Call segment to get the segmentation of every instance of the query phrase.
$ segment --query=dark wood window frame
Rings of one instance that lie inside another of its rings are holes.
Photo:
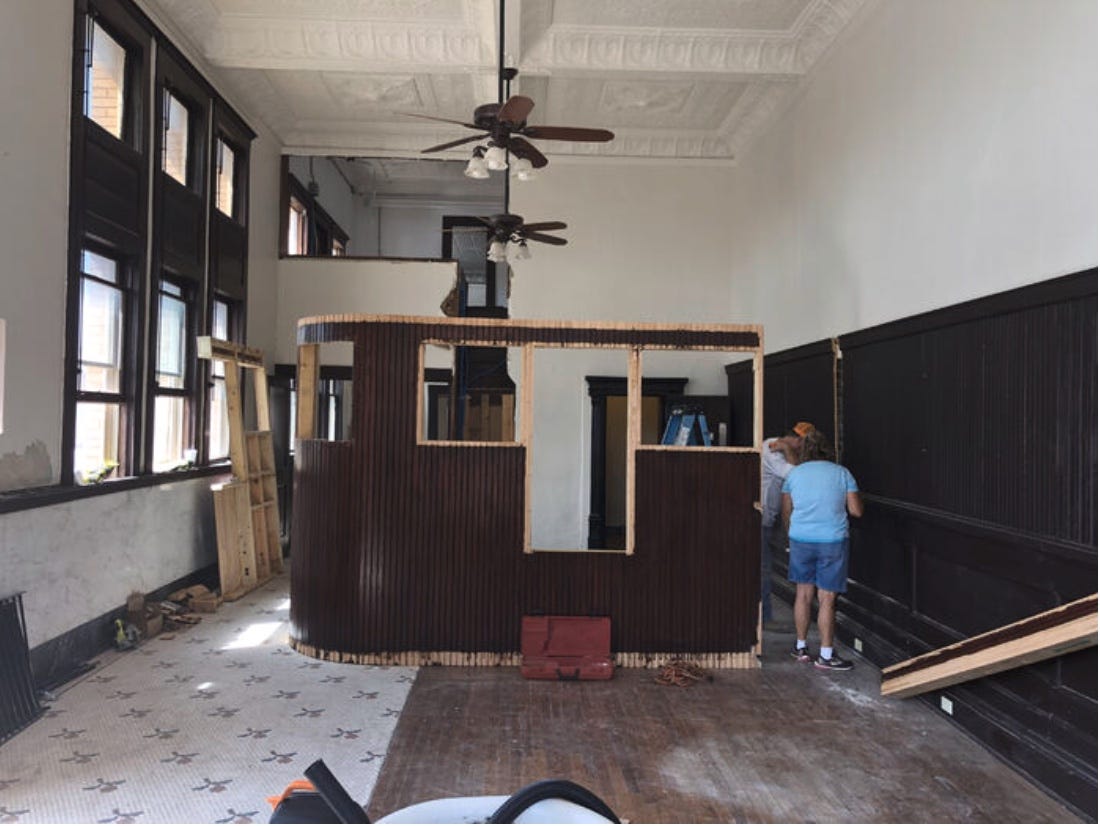
[[[325,210],[302,182],[286,168],[283,177],[284,192],[281,198],[280,229],[280,257],[333,257],[333,243],[338,242],[343,245],[345,255],[350,236]],[[291,197],[297,200],[305,209],[307,220],[307,252],[301,255],[288,253],[289,210]],[[284,168],[287,160],[284,156]]]
[[[138,304],[135,287],[136,275],[133,263],[128,257],[91,241],[83,246],[80,258],[82,263],[84,250],[107,258],[116,263],[118,278],[116,283],[105,282],[85,272],[81,262],[77,291],[77,321],[75,327],[78,338],[76,346],[72,411],[75,449],[75,416],[77,405],[85,401],[119,404],[118,467],[115,472],[119,478],[128,474],[132,467],[134,452],[132,419],[136,414],[138,359],[139,345]],[[118,393],[108,393],[80,390],[81,357],[79,338],[83,325],[81,313],[83,286],[86,279],[117,289],[121,293],[123,319],[120,331],[121,369]],[[73,452],[69,451],[70,461],[73,461]]]
[[[220,97],[217,92],[131,0],[74,0],[70,165],[70,198],[61,476],[59,484],[1,497],[0,510],[17,510],[155,483],[163,474],[151,473],[155,397],[165,393],[155,383],[159,278],[163,275],[186,288],[189,299],[187,355],[188,433],[199,463],[206,462],[209,407],[206,391],[209,366],[197,360],[192,339],[210,327],[215,294],[234,306],[233,337],[243,340],[245,327],[249,146],[255,134]],[[80,263],[84,248],[119,261],[125,280],[126,361],[123,368],[125,422],[120,434],[118,478],[101,485],[77,486],[73,475],[77,399],[91,400],[87,393],[78,394],[80,286],[84,277]],[[85,114],[91,25],[95,22],[126,50],[122,139],[117,138]],[[235,151],[233,223],[238,227],[226,253],[214,248],[222,236],[212,232],[214,165],[210,162],[214,137],[220,137]],[[165,94],[170,93],[188,108],[190,121],[186,186],[163,171]],[[181,202],[193,218],[181,232],[176,217]],[[231,261],[233,273],[218,281],[214,260],[225,270],[224,260]],[[220,461],[208,472],[224,472],[224,463]]]
[[[162,319],[158,310],[154,313],[156,321],[151,327],[151,338],[149,346],[150,391],[149,396],[149,425],[146,430],[146,470],[152,474],[153,448],[158,425],[155,412],[157,398],[172,397],[184,399],[183,443],[198,451],[195,435],[197,431],[196,414],[198,399],[196,375],[199,366],[195,351],[195,338],[198,330],[196,287],[187,280],[170,273],[164,273],[158,281],[156,292],[156,307],[159,307],[161,297],[167,295],[180,301],[185,308],[183,348],[183,388],[161,387],[157,381],[160,336]],[[179,289],[179,295],[164,289],[165,282]]]
[[[612,396],[627,396],[627,378],[614,376],[585,376],[589,395],[592,400],[590,462],[590,503],[588,543],[588,549],[601,549],[606,547],[606,449],[607,397]],[[666,419],[666,402],[668,398],[682,395],[688,378],[642,378],[642,396],[659,396],[662,402],[661,421]]]

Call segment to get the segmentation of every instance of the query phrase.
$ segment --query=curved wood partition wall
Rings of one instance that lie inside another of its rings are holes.
[[[684,654],[709,667],[756,667],[759,632],[759,449],[639,446],[640,417],[632,415],[628,443],[628,548],[626,552],[532,552],[530,546],[530,478],[526,464],[531,435],[530,367],[536,347],[585,347],[629,351],[629,406],[638,411],[643,350],[714,350],[753,353],[758,392],[762,383],[762,335],[759,326],[579,324],[507,320],[348,316],[326,316],[299,321],[299,423],[294,478],[290,611],[294,646],[312,656],[361,663],[518,665],[521,616],[530,613],[611,616],[613,653],[619,665],[651,665]],[[524,347],[518,443],[431,443],[420,440],[422,343]],[[315,397],[317,343],[336,341],[354,343],[353,416],[348,442],[313,440],[313,408],[301,402]],[[755,445],[762,443],[759,408],[754,423]]]

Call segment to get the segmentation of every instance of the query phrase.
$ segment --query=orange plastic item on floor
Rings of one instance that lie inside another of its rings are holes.
[[[270,796],[265,798],[274,809],[295,791],[316,791],[314,786],[308,779],[296,779],[287,785],[281,795],[277,796]]]

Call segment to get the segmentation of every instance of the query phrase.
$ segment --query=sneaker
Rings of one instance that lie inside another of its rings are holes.
[[[853,669],[853,662],[849,660],[845,660],[835,655],[826,660],[819,656],[814,660],[814,666],[819,669],[828,670],[845,671]]]
[[[798,662],[806,663],[810,662],[812,658],[808,649],[809,648],[802,648],[792,647],[789,655]]]

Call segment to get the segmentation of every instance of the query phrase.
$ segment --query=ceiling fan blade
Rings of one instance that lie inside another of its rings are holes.
[[[398,112],[394,114],[411,117],[458,125],[477,130],[484,131],[483,127],[457,120],[439,117],[416,113]]]
[[[540,126],[529,126],[522,129],[522,134],[528,137],[539,139],[566,140],[573,141],[602,142],[611,141],[614,137],[614,133],[605,129],[598,129],[574,127]]]
[[[422,154],[440,151],[467,143],[473,142],[483,139],[486,135],[473,135],[475,136],[466,137],[424,149],[420,150]]]
[[[479,233],[483,234],[487,231],[486,227],[461,226],[459,227],[452,227],[441,230],[442,233]]]
[[[537,232],[549,230],[563,230],[568,227],[564,222],[556,221],[550,221],[546,222],[542,222],[526,224],[522,228],[524,233],[532,232]]]
[[[533,168],[538,169],[545,167],[548,163],[548,159],[533,145],[529,142],[520,137],[511,137],[508,142],[508,149],[518,157],[523,158],[530,161]]]
[[[540,242],[559,246],[567,244],[567,240],[559,237],[544,234],[536,232],[532,233],[523,232],[522,235],[527,240]]]
[[[523,123],[534,107],[534,101],[526,96],[514,95],[505,102],[498,111],[497,116],[498,121],[517,125]]]

